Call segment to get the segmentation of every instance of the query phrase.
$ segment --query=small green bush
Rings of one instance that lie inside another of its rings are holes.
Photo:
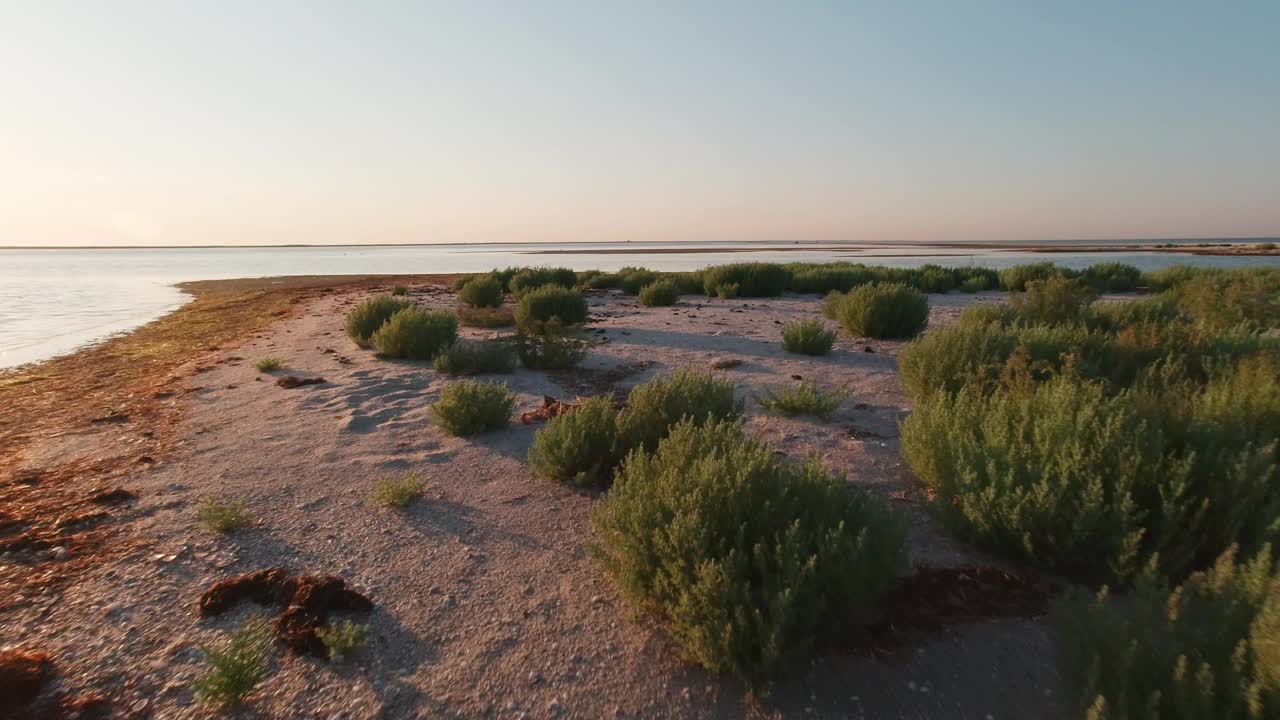
[[[1251,560],[1237,564],[1234,547],[1222,555],[1210,570],[1194,574],[1171,593],[1149,573],[1128,596],[1114,597],[1105,589],[1094,597],[1083,591],[1074,591],[1056,603],[1051,616],[1056,630],[1060,669],[1072,696],[1077,716],[1093,718],[1245,720],[1280,717],[1280,564],[1273,564],[1269,546]]]
[[[1081,318],[1085,309],[1098,299],[1098,292],[1093,288],[1079,281],[1062,277],[1056,277],[1043,280],[1027,281],[1025,292],[1015,293],[1011,300],[1011,305],[1029,322],[1050,324],[1070,322]]]
[[[197,518],[202,527],[212,532],[227,533],[240,529],[252,526],[254,522],[243,501],[234,500],[224,501],[213,498],[207,498],[202,501],[197,510]]]
[[[830,352],[836,339],[836,333],[830,330],[819,320],[810,319],[784,325],[782,334],[784,349],[788,352],[815,356],[824,355]]]
[[[365,645],[370,627],[366,624],[359,624],[349,620],[344,620],[340,622],[316,628],[315,633],[328,650],[330,661],[340,662]]]
[[[579,291],[552,285],[541,287],[523,294],[518,301],[514,315],[517,325],[524,334],[542,334],[546,332],[547,323],[554,322],[563,329],[586,323],[589,313],[588,304]]]
[[[369,348],[374,334],[394,315],[402,310],[415,306],[411,299],[397,298],[387,295],[379,295],[362,301],[348,312],[345,321],[345,330],[349,337],[361,348]]]
[[[511,292],[518,298],[531,291],[541,288],[552,286],[568,289],[576,287],[577,283],[577,273],[567,268],[555,268],[541,267],[523,269],[512,276],[507,283]]]
[[[661,280],[649,284],[642,288],[639,294],[639,301],[646,306],[668,306],[673,305],[679,300],[680,290],[675,283],[669,280]]]
[[[460,324],[467,327],[492,328],[513,326],[515,322],[514,314],[511,308],[503,306],[496,308],[480,308],[458,307],[457,314]]]
[[[617,413],[613,406],[612,398],[605,396],[585,399],[571,412],[551,419],[535,436],[528,458],[531,467],[541,476],[582,487],[605,487],[609,483],[618,452],[617,431]]]
[[[417,360],[432,360],[457,340],[458,321],[454,315],[445,311],[414,307],[402,310],[394,315],[373,335],[372,342],[378,353],[384,357]]]
[[[781,265],[770,263],[740,263],[716,266],[707,268],[702,273],[704,292],[708,295],[715,294],[721,286],[735,284],[739,287],[739,295],[745,297],[768,297],[777,296],[787,289],[791,279],[790,272]]]
[[[586,280],[584,284],[586,288],[595,289],[621,288],[622,278],[618,273],[599,273]]]
[[[515,353],[508,343],[495,341],[479,342],[458,341],[447,350],[436,356],[433,365],[434,369],[442,373],[470,375],[492,373],[510,373],[514,371],[516,360]]]
[[[224,644],[218,647],[203,645],[198,646],[208,667],[193,683],[193,690],[197,700],[204,705],[228,708],[241,704],[267,676],[266,657],[273,638],[271,626],[265,618],[257,617],[246,622],[230,636]]]
[[[508,425],[516,398],[504,383],[461,380],[445,387],[439,400],[431,406],[431,412],[437,424],[452,436],[467,436],[503,428]]]
[[[846,331],[855,336],[889,339],[910,338],[920,333],[927,325],[929,309],[927,297],[918,290],[899,283],[873,283],[854,288],[847,294],[834,299],[828,298],[827,308]]]
[[[717,378],[707,371],[685,368],[664,376],[660,376],[632,389],[625,408],[619,416],[619,437],[623,449],[643,448],[651,451],[666,434],[669,428],[684,417],[690,417],[696,422],[736,418],[742,414],[742,406],[734,397],[734,382]]]
[[[874,619],[880,596],[891,587],[903,562],[904,525],[880,502],[849,486],[842,476],[828,474],[815,458],[801,464],[781,463],[768,446],[747,436],[737,422],[710,422],[700,425],[687,418],[675,426],[652,454],[634,451],[622,463],[613,486],[592,516],[600,540],[592,551],[634,607],[655,611],[694,660],[714,672],[728,673],[756,685],[800,661],[810,652],[817,634],[831,635]]]
[[[458,296],[461,301],[474,308],[498,308],[503,302],[503,291],[501,281],[493,275],[486,275],[474,278],[458,291]]]
[[[760,405],[769,412],[788,416],[801,415],[810,415],[826,420],[849,397],[848,391],[842,388],[831,392],[823,392],[814,381],[803,381],[795,385],[776,391],[770,392],[759,398]]]
[[[907,283],[925,293],[947,293],[954,289],[959,284],[953,272],[940,266],[929,264],[916,269],[908,279]]]
[[[401,285],[397,285],[392,288],[391,293],[392,296],[408,296],[408,287]]]
[[[961,291],[967,293],[974,293],[986,291],[992,288],[984,278],[978,277],[975,277],[964,280],[960,286]]]
[[[537,335],[519,334],[515,339],[516,350],[522,364],[527,368],[535,370],[565,370],[577,366],[587,355],[589,345],[586,340],[564,332],[556,323],[550,323],[544,327],[544,334]]]
[[[280,369],[285,365],[284,359],[277,356],[265,356],[254,363],[254,367],[258,372],[265,373]]]
[[[375,486],[369,497],[370,502],[380,506],[402,508],[409,504],[421,494],[423,485],[413,473],[407,473],[397,478],[385,478],[379,481]]]
[[[1082,272],[1079,279],[1083,283],[1101,292],[1125,292],[1135,290],[1140,284],[1142,280],[1142,271],[1131,265],[1111,262],[1091,265]]]
[[[1263,242],[1255,245],[1256,250],[1269,251],[1273,251],[1277,249],[1277,244],[1273,242]]]
[[[643,288],[648,285],[659,280],[660,276],[658,273],[644,268],[625,268],[618,273],[621,279],[621,286],[624,292],[629,295],[638,295]]]
[[[720,299],[728,300],[737,298],[741,287],[736,283],[726,283],[716,286],[715,291],[715,295]]]
[[[959,267],[953,270],[961,291],[969,293],[999,289],[1000,281],[999,273],[989,268],[975,267]]]

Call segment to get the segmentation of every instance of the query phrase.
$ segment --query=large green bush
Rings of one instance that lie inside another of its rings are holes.
[[[656,272],[642,268],[633,268],[629,267],[619,270],[620,284],[625,293],[631,295],[638,295],[644,287],[658,280],[661,276]]]
[[[515,366],[515,352],[507,343],[495,341],[475,342],[459,341],[443,352],[436,356],[433,367],[438,371],[450,374],[462,374],[509,373],[513,371]]]
[[[1056,277],[1075,278],[1079,273],[1056,265],[1050,262],[1027,264],[1014,266],[999,272],[1000,288],[1010,291],[1025,291],[1027,282],[1038,280],[1045,280]]]
[[[503,300],[503,291],[501,281],[493,275],[486,275],[473,278],[458,291],[458,296],[461,301],[474,308],[488,307],[493,308],[499,307]]]
[[[1257,720],[1280,717],[1280,564],[1273,564],[1268,547],[1251,560],[1237,564],[1234,547],[1222,555],[1210,570],[1192,575],[1172,593],[1152,576],[1144,576],[1133,593],[1115,598],[1106,589],[1095,596],[1077,590],[1055,604],[1053,613],[1061,672],[1069,688],[1077,717],[1143,720]]]
[[[431,360],[451,345],[457,338],[458,320],[452,313],[413,307],[404,309],[391,316],[373,336],[372,342],[379,354],[386,357],[419,360]]]
[[[672,280],[659,280],[643,287],[639,294],[639,301],[646,306],[668,306],[673,305],[679,300],[680,288]]]
[[[696,423],[685,419],[651,453],[632,452],[620,467],[614,486],[592,516],[600,539],[593,552],[635,607],[655,611],[694,660],[706,668],[757,684],[804,660],[819,633],[828,636],[875,618],[880,596],[890,588],[903,562],[904,525],[882,503],[849,486],[843,477],[829,475],[816,459],[800,464],[781,463],[769,447],[746,436],[737,422]]]
[[[1063,323],[1080,319],[1087,307],[1097,300],[1098,292],[1090,286],[1079,281],[1062,277],[1054,277],[1044,280],[1033,280],[1026,283],[1024,292],[1015,293],[1010,302],[1024,320],[1035,323]]]
[[[1219,329],[1237,327],[1263,331],[1280,327],[1280,271],[1260,272],[1239,271],[1201,274],[1184,281],[1168,293],[1181,311],[1206,326]]]
[[[1081,282],[1101,292],[1123,292],[1135,290],[1142,283],[1142,272],[1134,266],[1120,263],[1109,262],[1091,265],[1082,272],[1080,276]]]
[[[583,487],[604,487],[610,482],[618,451],[616,419],[617,415],[611,396],[589,398],[581,402],[570,412],[554,418],[536,434],[528,458],[530,467],[542,476]]]
[[[828,354],[833,347],[836,337],[836,333],[825,326],[821,321],[813,319],[784,324],[782,333],[784,349],[788,352],[815,356]]]
[[[702,271],[702,276],[704,291],[707,295],[714,295],[721,286],[736,284],[738,288],[738,295],[744,297],[766,297],[777,296],[786,290],[790,281],[790,274],[783,266],[770,263],[740,263],[709,267]]]
[[[742,406],[734,397],[734,382],[717,378],[707,371],[685,368],[664,376],[660,376],[632,389],[625,408],[619,416],[619,436],[623,449],[641,448],[652,450],[667,433],[669,428],[684,417],[689,417],[698,423],[710,419],[729,419],[741,416]]]
[[[927,297],[918,290],[899,283],[873,283],[854,288],[848,294],[828,299],[827,308],[833,318],[849,333],[856,336],[890,339],[910,338],[920,333],[927,325],[929,308]]]
[[[516,398],[504,383],[462,380],[447,385],[442,392],[440,398],[430,409],[435,422],[450,435],[467,436],[507,427]]]
[[[511,292],[518,298],[531,291],[541,288],[551,286],[566,288],[573,288],[577,286],[577,275],[575,271],[565,268],[538,267],[522,269],[514,274],[508,281],[507,285]]]
[[[371,348],[371,340],[374,334],[391,316],[404,309],[414,307],[413,301],[406,298],[399,298],[388,295],[379,295],[367,299],[353,307],[347,314],[345,320],[345,329],[348,336],[361,348]]]
[[[518,301],[514,315],[517,325],[524,334],[545,334],[549,326],[568,329],[586,322],[589,314],[588,303],[578,290],[561,287],[557,285],[548,285],[524,293]]]

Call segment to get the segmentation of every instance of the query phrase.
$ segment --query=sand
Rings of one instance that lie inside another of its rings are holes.
[[[470,438],[448,437],[429,422],[428,408],[449,380],[423,363],[379,360],[343,336],[342,315],[367,289],[309,297],[291,315],[238,347],[219,350],[182,370],[181,417],[172,449],[132,472],[122,484],[139,497],[111,513],[128,549],[88,570],[63,596],[50,590],[0,614],[4,643],[50,653],[59,671],[50,695],[102,695],[127,717],[188,718],[210,715],[194,701],[190,683],[202,668],[199,649],[257,610],[251,604],[209,620],[197,617],[196,601],[207,585],[235,574],[278,565],[297,572],[338,575],[373,601],[370,641],[360,653],[340,664],[273,651],[272,673],[239,716],[264,718],[571,717],[1055,718],[1065,716],[1049,631],[1041,617],[989,620],[918,633],[886,647],[822,651],[763,698],[690,665],[651,619],[634,616],[588,554],[594,496],[534,477],[523,461],[537,426],[520,425]],[[908,410],[894,360],[903,343],[841,337],[831,355],[820,358],[788,355],[779,343],[782,322],[817,316],[822,300],[812,296],[730,301],[687,296],[674,308],[646,308],[618,293],[592,293],[592,337],[600,340],[580,370],[554,374],[525,370],[501,377],[520,397],[516,413],[539,406],[544,395],[571,400],[578,391],[627,388],[675,368],[737,357],[743,364],[720,373],[734,380],[747,405],[747,428],[792,458],[816,451],[830,468],[886,497],[911,518],[910,557],[915,564],[996,563],[936,529],[898,455],[897,422]],[[828,422],[765,415],[753,397],[796,376],[850,389],[851,397]],[[200,528],[196,508],[205,497],[243,499],[258,525],[225,536]],[[427,485],[424,496],[403,511],[373,507],[366,498],[378,479],[413,472]],[[47,447],[54,453],[131,453],[129,422]],[[999,294],[931,296],[931,326],[946,325],[967,303],[999,300]],[[454,297],[441,286],[417,286],[411,296],[426,306],[453,307]],[[286,368],[266,376],[253,370],[253,360],[269,354],[286,358]],[[283,390],[271,376],[324,377],[322,384]],[[487,337],[503,331],[464,329],[467,337]],[[17,569],[5,558],[0,573]]]

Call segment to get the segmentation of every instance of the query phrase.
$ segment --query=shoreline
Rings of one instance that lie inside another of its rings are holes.
[[[1176,253],[1207,256],[1280,256],[1280,249],[1262,249],[1245,244],[1216,245],[1210,248],[1193,245],[1109,245],[1087,246],[1065,245],[1012,245],[988,243],[902,244],[880,244],[868,245],[841,245],[816,247],[812,246],[696,248],[617,248],[592,250],[590,254],[607,255],[648,254],[699,254],[777,252],[865,252],[879,250],[895,250],[907,247],[939,251],[897,254],[878,254],[862,256],[870,258],[917,257],[966,257],[966,253],[949,253],[945,250],[979,250],[996,252],[1073,253],[1103,254],[1108,253]],[[526,251],[523,255],[580,255],[583,251],[566,249]],[[849,260],[856,263],[857,255]]]

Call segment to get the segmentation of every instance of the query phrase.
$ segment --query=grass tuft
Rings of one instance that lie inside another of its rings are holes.
[[[258,360],[254,363],[254,367],[258,372],[265,373],[280,369],[285,365],[284,359],[277,356],[267,356]]]
[[[385,478],[378,481],[369,497],[370,502],[378,506],[402,508],[408,505],[421,495],[423,485],[413,473],[408,473],[396,478]]]
[[[787,416],[808,415],[827,420],[841,404],[848,398],[850,393],[843,388],[828,392],[822,391],[814,381],[804,381],[799,384],[766,394],[758,399],[762,407],[770,412]]]
[[[343,621],[316,628],[315,633],[329,652],[329,660],[336,662],[341,662],[366,644],[369,628],[368,624],[359,624],[347,619]]]
[[[199,645],[208,667],[193,683],[194,694],[201,704],[225,708],[241,705],[267,676],[266,657],[272,641],[272,631],[270,623],[264,617],[256,617],[247,621],[219,646]]]
[[[244,501],[223,501],[213,498],[205,498],[198,508],[198,521],[206,530],[222,533],[228,533],[253,525],[253,518],[248,514]]]
[[[783,347],[788,352],[816,356],[824,355],[830,352],[836,339],[836,333],[828,329],[821,321],[813,319],[786,324],[783,328]]]

